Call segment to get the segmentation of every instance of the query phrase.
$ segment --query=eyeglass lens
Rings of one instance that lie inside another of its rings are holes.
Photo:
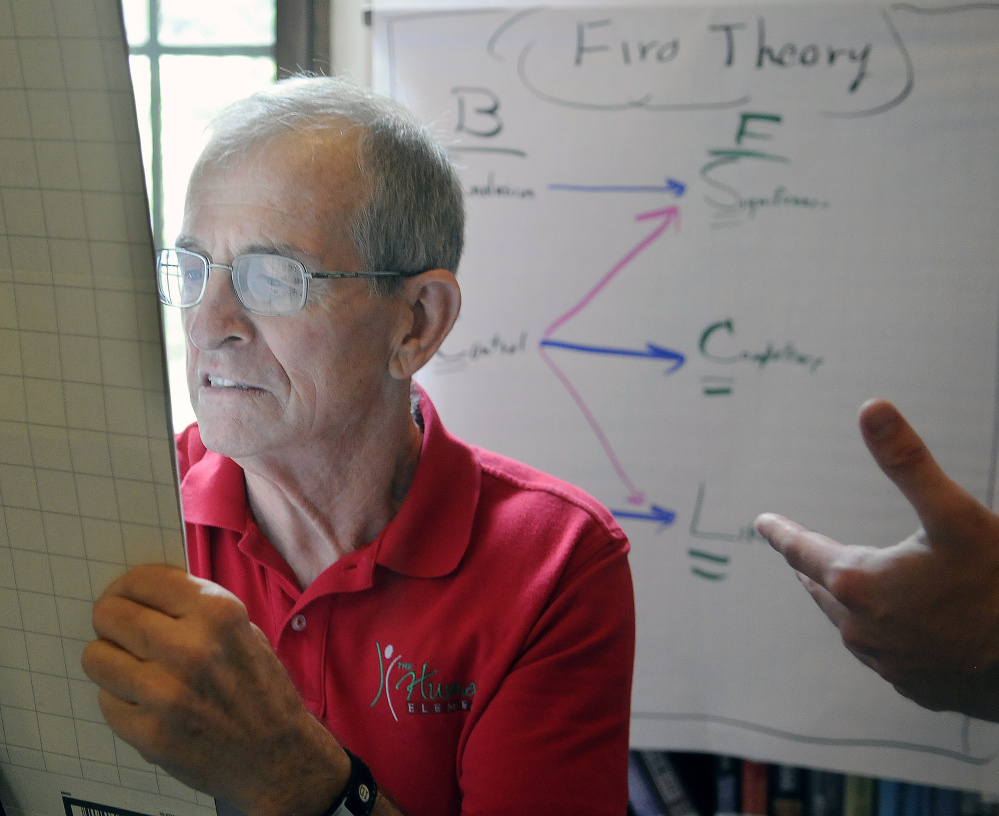
[[[197,303],[203,292],[208,270],[204,259],[196,254],[178,250],[168,249],[160,252],[157,257],[157,266],[158,286],[162,300],[169,305],[185,307]]]
[[[240,256],[233,261],[233,282],[243,304],[252,311],[264,314],[284,314],[298,311],[304,306],[306,295],[306,279],[303,267],[295,260],[275,255],[258,254]]]
[[[235,258],[232,267],[232,281],[238,297],[247,309],[260,314],[277,315],[297,312],[304,306],[307,294],[305,269],[297,260],[270,254],[249,254]],[[209,263],[202,255],[184,250],[169,249],[159,252],[157,265],[159,290],[163,301],[169,305],[185,307],[198,303],[204,292],[209,272]]]

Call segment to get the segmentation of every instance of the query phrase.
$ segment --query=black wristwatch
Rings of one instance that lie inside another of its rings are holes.
[[[362,761],[348,750],[344,749],[351,762],[351,772],[345,789],[321,816],[370,816],[377,797],[377,786],[370,771]]]

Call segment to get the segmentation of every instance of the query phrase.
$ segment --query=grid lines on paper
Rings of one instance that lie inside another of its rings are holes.
[[[211,803],[150,765],[111,733],[97,706],[96,689],[80,670],[80,653],[93,634],[90,622],[93,599],[129,566],[149,562],[185,564],[164,384],[163,360],[142,167],[118,2],[110,0],[0,0],[0,500],[0,762],[113,784],[203,804]]]

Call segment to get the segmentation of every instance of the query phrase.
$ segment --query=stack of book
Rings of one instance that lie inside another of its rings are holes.
[[[651,750],[632,750],[629,757],[629,816],[999,816],[999,807],[978,793],[730,757]]]

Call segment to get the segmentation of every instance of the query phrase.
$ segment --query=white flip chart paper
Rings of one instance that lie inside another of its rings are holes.
[[[809,4],[671,5],[375,10],[374,44],[376,87],[412,107],[439,132],[462,169],[469,212],[467,252],[459,273],[465,306],[455,330],[421,376],[452,431],[578,483],[610,507],[630,535],[640,623],[631,733],[636,746],[712,751],[944,785],[995,788],[999,733],[993,725],[918,709],[854,659],[781,559],[750,528],[756,513],[774,509],[843,541],[889,545],[916,529],[915,515],[870,459],[855,427],[856,410],[867,397],[890,397],[911,419],[951,474],[984,502],[994,501],[999,290],[999,4]]]
[[[82,673],[79,654],[92,637],[91,602],[128,566],[153,562],[186,565],[165,392],[158,306],[141,157],[118,0],[0,0],[0,499],[0,797],[8,814],[215,814],[214,800],[181,785],[112,734],[98,708],[96,688]]]

